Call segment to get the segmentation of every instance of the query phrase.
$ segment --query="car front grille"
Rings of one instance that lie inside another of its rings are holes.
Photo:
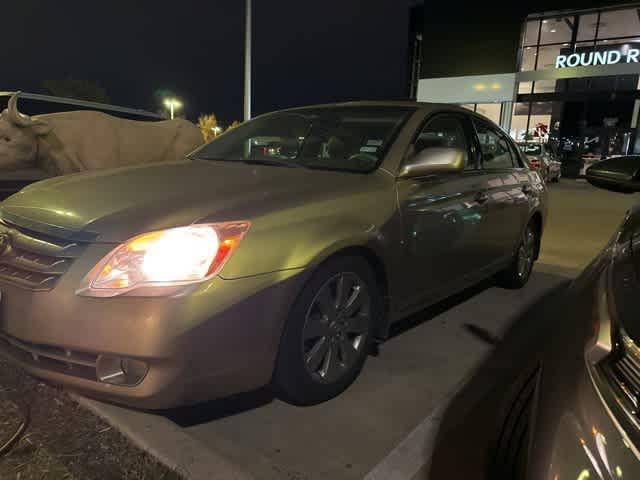
[[[95,381],[97,380],[96,367],[98,356],[93,354],[69,350],[64,348],[30,343],[22,341],[3,333],[0,333],[0,348],[5,351],[12,357],[30,366],[41,368],[52,371],[81,378]]]
[[[86,246],[86,242],[82,242],[50,236],[13,224],[2,218],[0,222],[0,282],[7,282],[34,291],[46,291],[51,290],[77,257],[81,255]]]

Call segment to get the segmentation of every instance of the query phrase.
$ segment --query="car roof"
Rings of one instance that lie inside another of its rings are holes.
[[[313,108],[345,108],[352,107],[356,108],[361,107],[406,107],[418,109],[443,109],[460,110],[473,113],[469,110],[454,104],[421,102],[406,100],[379,100],[375,101],[354,101],[307,105],[283,109],[277,111],[292,111]]]
[[[455,104],[446,103],[422,102],[407,100],[367,100],[363,101],[353,101],[307,105],[266,112],[264,115],[280,112],[289,112],[317,108],[345,108],[352,107],[356,108],[377,107],[403,107],[416,109],[422,114],[426,115],[433,111],[439,111],[443,110],[464,113],[490,123],[495,127],[500,128],[494,121],[480,114],[468,109]]]

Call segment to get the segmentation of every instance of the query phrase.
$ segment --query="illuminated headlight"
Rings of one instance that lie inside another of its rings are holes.
[[[160,295],[163,288],[180,286],[200,282],[216,275],[222,268],[242,239],[249,227],[249,222],[225,222],[227,223],[199,224],[141,234],[118,246],[100,261],[85,277],[77,293],[81,295],[107,297],[132,292],[145,287],[143,295]]]

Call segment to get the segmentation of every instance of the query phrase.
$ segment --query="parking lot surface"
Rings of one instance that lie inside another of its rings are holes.
[[[194,477],[226,478],[215,471],[216,465],[237,469],[238,474],[263,479],[371,479],[412,478],[421,470],[429,455],[429,443],[438,420],[437,413],[482,363],[508,329],[535,329],[535,325],[517,323],[520,314],[550,292],[561,288],[589,262],[608,241],[626,210],[638,198],[598,190],[583,182],[564,179],[560,184],[550,186],[550,210],[539,263],[528,285],[522,290],[510,291],[483,284],[409,318],[395,326],[392,338],[380,347],[378,354],[369,358],[361,376],[349,390],[334,400],[314,407],[298,408],[274,399],[266,390],[160,414],[138,413],[92,401],[96,411],[108,414],[112,422],[130,425],[146,425],[146,431],[133,432],[152,451],[171,459]],[[180,449],[190,442],[197,446],[186,461]],[[175,434],[175,438],[156,438],[158,431],[168,432],[165,437]],[[216,460],[207,468],[206,451]],[[157,425],[165,425],[165,430],[156,430]]]

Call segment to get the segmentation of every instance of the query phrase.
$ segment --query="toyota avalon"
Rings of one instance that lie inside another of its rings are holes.
[[[391,323],[491,276],[508,289],[525,286],[538,253],[546,212],[546,189],[537,172],[531,170],[514,142],[496,125],[475,113],[453,106],[407,102],[359,102],[292,109],[260,116],[218,137],[182,161],[73,174],[34,183],[0,203],[0,354],[35,375],[111,401],[147,408],[166,408],[273,385],[281,397],[297,405],[318,403],[339,394],[356,379],[374,342],[385,340]]]

